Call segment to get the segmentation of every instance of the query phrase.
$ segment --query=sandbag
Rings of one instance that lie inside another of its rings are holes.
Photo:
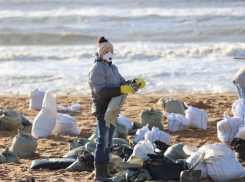
[[[118,123],[121,124],[125,125],[127,128],[129,132],[132,128],[132,125],[130,120],[126,117],[122,115],[119,114],[118,118],[117,119]]]
[[[244,140],[240,138],[236,138],[232,139],[230,143],[231,147],[231,148],[235,150],[235,154],[236,158],[245,160],[245,140]]]
[[[24,132],[18,129],[18,136],[17,134],[13,140],[13,141],[11,149],[13,151],[20,157],[29,157],[35,154],[37,147],[38,144],[36,140],[32,135],[24,133]]]
[[[32,161],[30,168],[31,169],[62,169],[66,168],[76,161],[76,159],[66,158],[46,158],[48,159],[44,159],[36,160]]]
[[[140,123],[136,122],[132,122],[132,129],[127,133],[130,135],[134,134],[138,131],[136,130],[143,128],[144,125]]]
[[[133,149],[129,147],[122,145],[113,145],[110,149],[110,154],[113,154],[118,156],[122,158],[124,160],[122,161],[127,161],[132,154],[133,153]]]
[[[81,146],[79,147],[74,149],[68,152],[68,153],[63,156],[64,157],[68,158],[72,158],[76,159],[77,158],[80,151],[86,150],[86,147],[85,146]]]
[[[130,161],[133,156],[139,157],[140,158],[144,160],[146,160],[150,158],[146,155],[149,154],[154,154],[154,150],[152,145],[151,144],[148,140],[142,140],[137,144],[135,146],[133,152],[131,156],[128,161]]]
[[[119,123],[115,123],[117,124],[116,129],[117,135],[118,133],[118,138],[121,138],[127,140],[128,133],[128,129],[127,126],[124,125]]]
[[[199,149],[200,150],[204,150],[205,152],[205,157],[209,154],[216,154],[212,157],[208,158],[204,161],[207,165],[208,173],[211,178],[215,181],[226,181],[238,179],[242,177],[244,177],[244,173],[245,173],[243,166],[239,163],[235,157],[235,155],[231,149],[225,145],[220,143],[215,143],[217,144],[207,144]]]
[[[8,149],[10,148],[6,147],[5,149],[0,149],[0,164],[3,163],[18,162],[18,155],[13,151]]]
[[[235,118],[239,118],[242,122],[244,122],[245,114],[245,105],[243,101],[243,99],[239,99],[239,100],[234,103],[233,103],[231,111],[233,112]]]
[[[153,142],[155,146],[155,148],[154,152],[157,154],[163,155],[165,152],[170,146],[171,145],[167,145],[167,144],[163,142],[158,140],[154,140]]]
[[[85,161],[90,167],[94,167],[94,156],[90,151],[86,150],[81,150],[79,153],[78,157],[79,161]]]
[[[186,117],[190,122],[189,127],[192,128],[197,128],[201,129],[206,130],[207,128],[208,115],[207,112],[204,111],[194,107],[188,105],[184,102],[185,105],[188,109],[184,112],[186,113]]]
[[[165,129],[164,128],[163,121],[163,116],[162,112],[155,110],[152,108],[147,108],[149,109],[145,109],[141,111],[140,116],[140,120],[143,125],[149,124],[148,128],[151,129],[152,129],[153,126],[157,127],[161,130]]]
[[[22,121],[21,114],[11,109],[0,109],[0,130],[3,129],[1,130],[6,130],[10,131],[13,130],[20,129],[24,128],[22,124]]]
[[[177,114],[185,115],[185,113],[183,105],[178,99],[169,98],[165,98],[163,97],[156,103],[162,107],[162,111],[165,112]]]
[[[170,136],[169,134],[159,130],[157,127],[153,127],[152,130],[153,131],[149,131],[145,133],[145,140],[146,140],[150,141],[155,151],[155,146],[153,142],[156,140],[159,140],[167,144],[167,145],[171,145],[170,144],[172,140],[171,134]]]
[[[202,154],[202,152],[200,151],[198,151],[192,154],[191,155],[186,161],[189,168],[197,161]],[[203,162],[199,163],[196,167],[195,170],[201,170],[201,178],[205,178],[209,176],[208,173],[208,171],[207,166],[205,162]]]
[[[145,139],[145,133],[149,131],[150,131],[148,127],[148,123],[145,127],[144,125],[143,128],[137,130],[134,140],[135,143],[139,143],[138,142]]]
[[[27,119],[20,113],[20,114],[22,121],[22,125],[25,126],[32,125],[32,123]]]
[[[113,174],[119,173],[122,169],[121,168],[123,163],[122,158],[116,155],[110,154],[110,158],[109,167],[110,173]]]
[[[32,89],[29,91],[29,95],[30,101],[29,108],[32,109],[39,111],[42,109],[42,104],[44,99],[45,93],[44,91],[40,91],[37,89]]]
[[[221,121],[217,123],[217,131],[219,140],[223,142],[230,142],[235,136],[238,131],[239,127],[242,123],[242,121],[238,118],[233,118],[229,117],[225,111],[224,114],[224,120]]]
[[[169,147],[164,154],[165,157],[173,160],[182,159],[186,159],[187,157],[187,156],[183,150],[183,147],[186,145],[182,143],[178,143],[180,144],[176,144]]]
[[[91,167],[84,161],[79,161],[79,159],[76,160],[76,161],[71,164],[71,165],[66,168],[67,171],[77,171],[81,172],[84,171],[93,172],[94,170],[95,169]]]
[[[81,146],[85,146],[86,142],[87,143],[91,141],[85,138],[72,138],[70,139],[65,140],[67,141],[69,146],[69,150],[72,150],[76,148]]]
[[[244,140],[240,138],[235,138],[231,140],[230,144],[232,149],[233,149],[237,152],[244,152],[245,150],[245,140]]]
[[[188,127],[190,123],[188,119],[184,116],[179,114],[173,114],[175,113],[170,114],[166,112],[165,111],[164,116],[166,116],[168,120],[168,130],[172,132],[181,131],[188,129]]]
[[[48,92],[46,92],[43,102],[42,109],[34,120],[33,126],[32,129],[32,135],[35,137],[42,137],[46,138],[50,135],[56,124],[57,116],[56,98],[53,96]]]
[[[93,142],[89,142],[85,144],[86,149],[87,149],[91,152],[95,152],[96,146],[97,144]]]
[[[146,168],[149,172],[153,180],[179,180],[180,178],[180,173],[185,170],[185,167],[182,162],[176,162],[170,159],[166,158],[160,158],[158,159],[150,159],[146,164]]]
[[[98,130],[97,125],[94,129],[93,133],[92,134],[88,139],[88,140],[92,140],[91,141],[96,138],[98,138]]]
[[[114,138],[113,140],[113,144],[122,145],[126,146],[130,146],[130,144],[125,140],[121,138]]]
[[[245,140],[245,124],[241,124],[243,125],[240,125],[236,134],[234,138],[240,138],[244,140]]]
[[[57,118],[55,127],[52,132],[52,134],[56,134],[54,133],[60,134],[77,135],[81,134],[80,133],[76,125],[77,123],[77,122],[74,118],[67,114],[62,114],[58,113],[58,118]]]

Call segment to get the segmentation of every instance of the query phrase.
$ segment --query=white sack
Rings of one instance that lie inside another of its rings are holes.
[[[76,125],[77,123],[77,122],[74,118],[67,114],[62,114],[58,113],[58,119],[57,117],[55,128],[53,129],[52,134],[58,133],[59,134],[77,135],[81,134],[80,133]]]
[[[179,114],[173,114],[175,113],[170,114],[166,112],[164,112],[163,116],[167,117],[168,121],[168,130],[172,132],[181,131],[186,130],[188,127],[190,123],[188,119],[184,116]]]
[[[207,129],[208,114],[206,112],[194,107],[187,105],[184,101],[184,105],[188,108],[185,112],[186,113],[186,117],[190,122],[190,123],[189,127],[193,128],[197,128],[205,130]]]
[[[155,127],[153,127],[152,130],[145,133],[145,140],[146,140],[150,141],[154,149],[155,149],[155,143],[154,145],[153,141],[158,140],[163,142],[168,145],[170,145],[170,144],[172,140],[171,134],[170,136],[169,134],[159,130],[159,128]]]
[[[56,124],[57,116],[56,98],[53,96],[48,92],[46,92],[43,102],[42,109],[34,120],[33,126],[32,129],[32,135],[35,137],[42,137],[46,138],[50,135]]]
[[[150,142],[145,140],[142,140],[137,144],[135,146],[132,154],[128,160],[129,161],[131,160],[132,156],[135,156],[140,158],[144,160],[146,160],[150,158],[146,155],[149,154],[155,154],[154,151],[153,147]]]
[[[37,89],[33,89],[29,90],[29,95],[30,101],[29,108],[32,109],[39,111],[42,109],[42,105],[45,94],[45,92],[44,91],[40,91]]]
[[[124,116],[123,115],[119,115],[118,118],[117,122],[120,124],[121,124],[125,125],[128,129],[129,132],[132,128],[132,125],[130,120]]]
[[[234,117],[238,118],[242,121],[244,122],[245,112],[245,106],[242,99],[239,100],[234,103],[233,102],[232,108],[233,109],[231,109],[234,115]]]
[[[225,111],[224,114],[224,120],[221,121],[217,123],[217,131],[219,140],[223,142],[227,142],[227,143],[231,141],[235,136],[238,131],[239,126],[243,123],[242,122],[239,118],[235,118],[229,117]]]
[[[197,161],[202,154],[202,152],[198,151],[194,153],[186,160],[188,167],[189,168]],[[205,178],[209,176],[208,173],[207,164],[203,162],[200,163],[200,165],[199,163],[195,169],[196,170],[201,170],[201,178]]]
[[[69,110],[70,111],[76,111],[81,109],[81,105],[77,103],[72,105],[71,106],[65,107],[61,105],[57,105],[58,108],[64,110],[65,111]]]
[[[244,140],[245,140],[245,124],[243,124],[239,126],[238,131],[235,136],[234,138],[240,138]]]
[[[145,139],[145,133],[149,131],[150,131],[148,127],[148,123],[145,127],[144,125],[143,128],[137,130],[136,133],[134,140],[135,143],[139,143],[138,142]]]
[[[207,165],[208,173],[211,178],[215,181],[228,181],[238,179],[244,177],[244,172],[245,172],[243,167],[235,157],[235,155],[231,149],[225,145],[220,143],[215,143],[217,144],[207,144],[199,149],[200,150],[204,150],[205,152],[205,159],[204,161]]]

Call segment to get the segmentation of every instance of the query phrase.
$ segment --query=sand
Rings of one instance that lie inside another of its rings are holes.
[[[66,139],[74,137],[88,138],[92,133],[97,124],[94,116],[91,115],[91,99],[89,95],[68,95],[64,96],[57,96],[57,104],[68,106],[74,103],[77,103],[81,104],[81,110],[74,112],[64,112],[73,116],[77,121],[78,128],[81,134],[78,136],[70,135],[62,135],[58,134],[52,135],[48,138],[41,138],[37,139],[38,143],[38,147],[36,153],[33,157],[27,158],[19,157],[19,163],[0,164],[0,181],[16,181],[21,179],[23,180],[29,176],[33,176],[38,181],[48,181],[52,182],[65,181],[91,181],[93,177],[93,174],[88,172],[69,172],[64,169],[58,170],[29,170],[32,160],[50,156],[62,156],[69,151]],[[182,142],[189,145],[200,147],[207,143],[216,143],[220,142],[217,137],[217,132],[216,125],[218,121],[222,120],[224,111],[226,111],[232,117],[231,107],[233,102],[237,100],[237,94],[230,94],[159,94],[135,94],[129,95],[120,113],[133,121],[140,121],[139,115],[142,110],[149,107],[152,107],[160,111],[162,109],[155,103],[162,97],[167,97],[176,98],[183,102],[206,111],[209,117],[208,122],[208,127],[206,131],[198,129],[188,129],[188,131],[176,132],[172,133],[167,131],[167,121],[164,119],[164,131],[171,134],[173,138],[172,144],[174,144]],[[24,116],[32,122],[39,112],[37,111],[29,109],[29,100],[28,96],[0,96],[0,108],[10,108],[22,113]],[[17,133],[17,131],[8,131],[0,130],[0,149],[7,147],[5,146],[11,147],[13,139]],[[27,133],[31,133],[31,126],[27,126],[22,130]],[[244,167],[245,167],[245,163],[243,160],[239,160]],[[211,181],[211,179],[203,179],[203,181]],[[245,181],[245,178],[238,180],[241,181]],[[133,136],[129,136],[128,138],[133,138]]]

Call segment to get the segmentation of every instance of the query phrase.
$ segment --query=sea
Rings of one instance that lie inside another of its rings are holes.
[[[58,94],[89,94],[90,92],[87,81],[88,73],[94,61],[97,50],[97,38],[104,35],[114,46],[114,57],[113,62],[118,68],[120,73],[127,80],[142,77],[146,82],[146,87],[138,93],[225,93],[237,92],[231,81],[236,73],[244,64],[245,60],[239,59],[233,57],[245,57],[245,1],[239,0],[118,0],[0,0],[0,95],[27,95],[30,89],[36,89],[54,92]]]

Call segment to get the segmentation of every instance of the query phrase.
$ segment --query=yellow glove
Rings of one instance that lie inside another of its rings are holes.
[[[124,94],[132,93],[134,90],[131,86],[127,85],[123,85],[119,88],[121,89],[121,93],[126,93]]]
[[[142,78],[138,78],[136,81],[137,83],[141,83],[140,87],[138,88],[142,88],[141,89],[145,87],[146,83],[145,82]]]

